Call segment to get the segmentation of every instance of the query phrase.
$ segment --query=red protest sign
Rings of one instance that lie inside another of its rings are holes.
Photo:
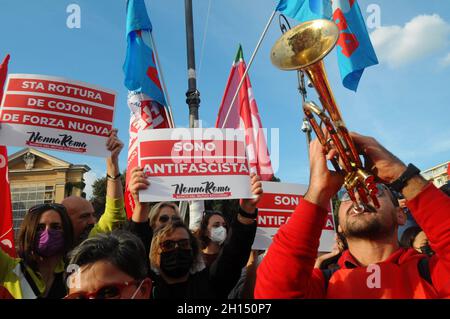
[[[0,143],[15,146],[28,146],[59,150],[104,157],[108,156],[105,144],[108,136],[113,126],[115,98],[115,92],[85,83],[54,77],[40,75],[18,74],[11,74],[8,79],[0,113],[0,120],[2,124],[2,130],[0,136]]]
[[[288,222],[291,215],[299,204],[307,190],[307,186],[299,184],[280,183],[272,182],[263,182],[262,184],[264,193],[258,205],[257,232],[252,249],[265,250],[270,246],[273,237],[281,226]],[[319,250],[322,251],[331,251],[334,241],[335,230],[331,207],[330,204],[329,211],[326,223],[322,231]]]
[[[12,74],[9,79],[7,90],[17,92],[34,92],[39,94],[55,96],[62,96],[68,98],[78,99],[88,102],[92,102],[107,106],[114,107],[115,103],[115,94],[109,90],[99,89],[86,83],[77,82],[61,78],[38,75],[28,75]]]
[[[239,130],[227,129],[159,129],[139,132],[139,164],[152,185],[147,190],[140,193],[140,201],[190,200],[197,199],[218,199],[251,198],[249,170],[245,152],[245,137],[243,132],[235,133]]]

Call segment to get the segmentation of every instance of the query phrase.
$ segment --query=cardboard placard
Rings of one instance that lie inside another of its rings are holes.
[[[254,243],[252,249],[261,250],[266,250],[272,242],[272,239],[280,227],[286,223],[300,202],[307,189],[307,185],[285,183],[269,182],[262,182],[263,191],[264,193],[258,205],[258,216],[257,220],[258,226]],[[335,229],[332,212],[330,203],[330,207],[326,223],[322,231],[320,242],[319,251],[323,252],[327,252],[331,251],[334,244]]]
[[[141,202],[201,200],[247,198],[252,198],[248,163],[245,148],[245,136],[243,130],[209,128],[205,129],[199,128],[195,129],[169,129],[147,130],[138,133],[139,149],[139,164],[151,184],[147,190],[139,192],[139,198]]]
[[[106,141],[113,126],[116,94],[110,90],[84,83],[51,76],[24,74],[10,74],[8,78],[0,112],[0,144],[15,146],[36,147],[103,157],[109,156],[106,146]]]

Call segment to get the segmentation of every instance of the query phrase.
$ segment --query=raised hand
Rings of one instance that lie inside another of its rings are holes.
[[[246,212],[250,214],[255,213],[256,207],[256,206],[260,200],[263,193],[261,180],[259,176],[253,173],[252,172],[251,177],[252,193],[254,197],[250,199],[241,199],[240,201],[240,205],[242,209]]]
[[[119,161],[119,155],[124,146],[123,142],[119,139],[117,135],[118,131],[117,129],[113,129],[111,132],[106,144],[107,150],[110,151],[110,157],[107,158],[107,169],[108,175],[112,176],[113,177],[119,174],[120,172],[118,163]]]
[[[327,159],[330,159],[334,155],[336,151],[332,149],[327,154],[325,149],[316,138],[310,144],[310,178],[309,187],[304,199],[325,209],[327,208],[330,200],[338,191],[342,185],[344,180],[343,176],[336,172],[329,170],[327,166]]]

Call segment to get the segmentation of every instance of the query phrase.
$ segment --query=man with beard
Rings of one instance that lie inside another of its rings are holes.
[[[126,214],[124,208],[124,200],[119,167],[119,155],[123,147],[123,143],[117,138],[117,129],[113,129],[107,141],[106,148],[112,153],[107,159],[107,189],[105,211],[97,223],[94,210],[92,203],[81,197],[73,196],[67,197],[61,202],[66,208],[73,225],[74,233],[74,242],[76,246],[89,237],[93,236],[98,233],[103,233],[110,232],[126,221]]]
[[[382,183],[377,186],[380,207],[376,209],[374,204],[355,206],[346,193],[341,191],[341,203],[338,210],[340,231],[345,237],[348,245],[348,250],[344,251],[338,262],[339,269],[333,272],[313,268],[317,253],[321,232],[327,216],[327,205],[343,184],[343,176],[328,169],[326,159],[331,157],[335,151],[326,152],[317,140],[310,144],[310,184],[307,193],[288,222],[276,234],[266,256],[258,269],[255,298],[439,298],[450,297],[450,198],[432,184],[421,177],[418,170],[412,165],[406,165],[384,148],[375,139],[355,134],[351,134],[355,143],[367,157],[366,162]],[[403,194],[407,201],[407,205],[417,222],[428,236],[430,245],[436,254],[431,257],[421,254],[412,249],[400,248],[397,238],[397,227],[404,223],[406,218],[386,185]]]

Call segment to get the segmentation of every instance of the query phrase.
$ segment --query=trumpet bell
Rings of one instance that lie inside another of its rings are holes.
[[[272,48],[271,53],[271,62],[280,69],[285,70],[296,70],[305,68],[323,59],[335,46],[339,37],[339,30],[336,24],[332,21],[324,19],[319,19],[303,23],[286,32],[283,36],[279,38]]]

